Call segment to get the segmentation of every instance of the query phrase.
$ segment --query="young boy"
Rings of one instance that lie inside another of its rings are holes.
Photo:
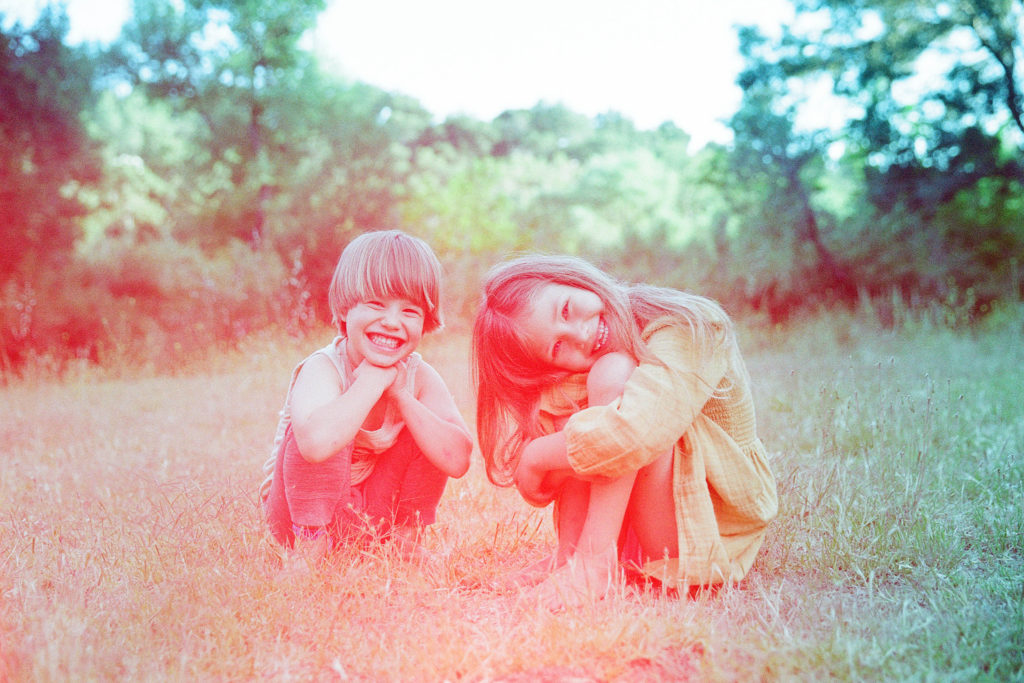
[[[274,453],[263,469],[269,474],[260,491],[270,531],[285,547],[295,547],[304,562],[315,560],[340,541],[365,533],[391,537],[406,556],[416,553],[419,530],[432,522],[448,477],[461,477],[468,469],[473,439],[440,375],[415,352],[423,334],[440,328],[440,265],[431,248],[420,239],[396,230],[366,233],[353,240],[342,252],[329,289],[329,304],[339,335],[331,344],[307,357],[295,370],[277,432]]]

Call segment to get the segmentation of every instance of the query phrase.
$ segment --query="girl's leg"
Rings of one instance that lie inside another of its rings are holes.
[[[625,517],[636,477],[634,473],[616,479],[591,483],[585,521],[576,544],[576,554],[586,557],[607,558],[616,556],[616,545]]]
[[[571,555],[561,567],[537,588],[539,600],[551,608],[556,609],[566,605],[603,597],[607,592],[618,574],[618,557],[617,542],[625,517],[636,475],[632,474],[612,480],[585,484],[589,489],[586,502],[585,518],[581,526]]]
[[[498,589],[525,588],[533,586],[547,578],[551,573],[563,565],[574,552],[585,522],[590,493],[590,485],[582,480],[567,478],[563,483],[555,503],[556,532],[558,543],[555,553],[544,557],[518,570],[508,573],[493,583]]]
[[[562,565],[575,552],[586,521],[590,498],[590,484],[581,480],[571,478],[566,480],[556,501],[557,509],[557,520],[556,530],[558,545],[552,569]]]
[[[637,473],[626,514],[626,521],[631,527],[639,542],[641,550],[641,562],[678,556],[678,534],[675,516],[675,503],[673,493],[673,452],[669,451]]]

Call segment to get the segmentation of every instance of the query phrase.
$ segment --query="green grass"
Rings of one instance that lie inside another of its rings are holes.
[[[742,337],[755,387],[761,432],[771,452],[780,490],[780,514],[744,587],[693,600],[620,591],[593,606],[554,615],[486,587],[489,581],[540,556],[553,544],[549,513],[528,508],[514,493],[489,486],[478,459],[467,476],[450,484],[427,542],[444,560],[426,570],[401,562],[386,549],[341,552],[304,585],[277,581],[278,553],[261,526],[255,493],[291,365],[320,341],[254,340],[241,352],[204,359],[168,378],[83,370],[61,381],[23,380],[2,388],[4,465],[0,475],[0,677],[16,681],[111,680],[616,680],[1024,680],[1024,387],[1024,328],[1019,314],[1007,314],[985,329],[956,333],[937,326],[904,325],[899,333],[882,332],[862,317],[833,316],[783,330],[746,327]],[[465,332],[428,337],[423,354],[444,374],[468,420],[473,410]]]

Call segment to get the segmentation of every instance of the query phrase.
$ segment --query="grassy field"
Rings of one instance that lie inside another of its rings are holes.
[[[542,555],[553,543],[548,512],[529,509],[514,493],[489,486],[477,461],[466,478],[450,483],[428,543],[444,560],[426,569],[402,562],[387,551],[343,551],[304,584],[275,580],[279,559],[261,524],[255,494],[291,366],[316,343],[257,339],[241,352],[196,362],[174,377],[134,377],[84,371],[58,382],[26,379],[0,389],[4,466],[0,473],[0,680],[259,680],[558,681],[730,680],[1024,680],[1024,324],[1016,312],[981,330],[957,333],[923,323],[884,333],[867,319],[835,316],[784,330],[745,329],[742,336],[755,386],[761,431],[780,485],[780,514],[745,585],[696,600],[623,590],[594,605],[554,615],[487,586],[491,580]],[[468,419],[473,417],[466,334],[454,331],[426,341],[423,353],[447,379]]]

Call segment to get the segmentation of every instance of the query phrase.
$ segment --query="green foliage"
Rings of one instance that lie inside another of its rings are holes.
[[[64,11],[48,8],[33,29],[6,28],[0,58],[0,166],[6,182],[0,193],[1,354],[8,369],[32,352],[98,358],[110,349],[111,329],[87,319],[112,320],[138,339],[170,338],[193,313],[197,339],[237,340],[239,333],[279,319],[296,331],[327,316],[325,291],[341,248],[359,232],[398,226],[429,240],[448,271],[449,312],[466,320],[473,314],[479,281],[490,264],[520,251],[560,251],[587,255],[622,277],[690,289],[720,299],[734,315],[756,314],[776,324],[825,307],[863,307],[891,327],[920,311],[953,326],[976,323],[1002,303],[1024,297],[1024,168],[1021,164],[1020,83],[1022,5],[1019,0],[969,0],[931,5],[901,0],[796,0],[796,19],[774,40],[741,26],[743,100],[732,118],[733,144],[690,150],[690,136],[670,123],[644,131],[616,111],[589,118],[554,103],[507,111],[488,122],[458,115],[439,122],[415,100],[330,74],[301,42],[325,6],[324,0],[137,0],[119,39],[101,53],[67,46]],[[823,86],[850,105],[847,124],[814,122]],[[169,274],[177,269],[201,278],[203,306]],[[945,80],[924,81],[919,66],[927,61],[943,68]],[[242,295],[212,290],[237,284]]]
[[[168,100],[177,111],[195,111],[206,125],[205,134],[197,139],[208,151],[193,170],[208,182],[201,185],[206,211],[196,217],[212,247],[238,237],[258,245],[266,230],[268,204],[276,191],[275,180],[280,170],[294,163],[299,136],[289,112],[301,97],[300,85],[313,64],[297,44],[325,6],[323,0],[292,0],[288,2],[191,0],[180,4],[164,0],[137,0],[133,14],[113,52],[116,76],[156,98]]]
[[[108,91],[101,94],[95,107],[87,115],[86,126],[91,136],[102,143],[101,151],[104,167],[102,179],[96,188],[79,192],[79,197],[90,209],[83,221],[84,236],[79,246],[86,251],[105,248],[108,241],[131,244],[161,238],[187,240],[194,236],[193,224],[205,205],[213,199],[209,181],[197,181],[195,170],[209,161],[195,143],[203,128],[202,119],[194,112],[176,113],[167,100],[152,100],[139,90],[122,97]]]
[[[63,43],[69,27],[63,10],[46,7],[33,27],[26,29],[15,23],[10,29],[0,28],[0,179],[0,286],[16,277],[30,278],[44,269],[66,261],[80,232],[77,221],[86,211],[76,195],[76,189],[88,187],[98,180],[98,165],[93,146],[80,125],[79,114],[90,106],[93,95],[91,84],[92,65],[83,50],[70,48]]]
[[[745,89],[742,107],[731,121],[736,134],[735,173],[752,181],[763,194],[751,208],[776,224],[795,249],[788,260],[779,254],[767,261],[782,278],[757,274],[754,300],[784,309],[825,300],[849,304],[864,295],[883,298],[894,292],[906,301],[944,301],[956,292],[973,292],[981,314],[995,298],[1017,298],[1023,284],[1016,266],[1022,246],[1018,218],[1024,169],[1018,161],[1024,127],[1020,126],[1019,29],[1024,23],[1024,6],[1015,0],[931,5],[897,0],[853,2],[796,1],[797,19],[773,42],[751,28],[740,29],[741,49],[748,63],[738,82]],[[822,81],[850,105],[846,127],[815,131],[797,127],[809,105],[799,95]],[[926,63],[946,70],[944,85],[928,86],[917,65]],[[750,248],[759,220],[747,218],[744,234],[728,246]],[[857,184],[835,192],[836,169],[849,171]]]

